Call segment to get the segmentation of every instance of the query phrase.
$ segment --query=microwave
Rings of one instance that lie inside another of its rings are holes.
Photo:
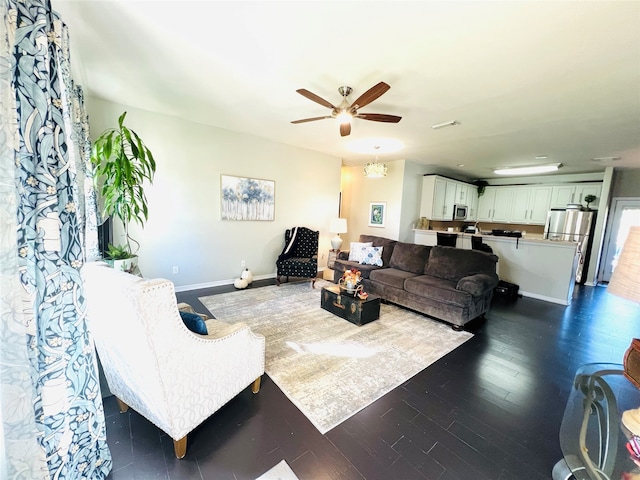
[[[453,215],[453,220],[466,220],[468,213],[468,207],[465,205],[456,204],[455,206],[454,204]]]

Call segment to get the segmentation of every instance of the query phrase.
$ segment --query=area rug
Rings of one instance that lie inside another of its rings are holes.
[[[269,470],[255,480],[298,480],[298,478],[286,462],[287,461],[282,460],[282,461]]]
[[[320,308],[321,287],[330,283],[319,279],[314,290],[308,283],[294,283],[256,288],[199,298],[205,306],[218,320],[228,323],[245,322],[254,332],[264,335],[266,340],[265,370],[270,377],[321,433],[325,433],[413,376],[472,337],[468,332],[456,332],[449,326],[402,308],[386,304],[381,305],[380,319],[359,327]]]

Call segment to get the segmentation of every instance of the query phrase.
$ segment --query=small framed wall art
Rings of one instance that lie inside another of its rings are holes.
[[[273,221],[275,217],[275,181],[225,175],[221,175],[221,219],[236,221]]]
[[[386,202],[373,202],[369,204],[369,217],[368,226],[375,227],[384,227],[385,223],[386,209]]]

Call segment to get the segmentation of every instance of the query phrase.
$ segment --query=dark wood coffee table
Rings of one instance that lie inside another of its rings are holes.
[[[333,286],[323,287],[321,293],[321,308],[326,310],[356,325],[361,326],[378,319],[380,310],[380,296],[370,294],[367,298],[363,300],[349,293],[344,289],[337,285],[331,285]]]

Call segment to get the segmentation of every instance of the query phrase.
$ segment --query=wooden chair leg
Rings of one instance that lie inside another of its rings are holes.
[[[261,377],[259,377],[253,382],[252,387],[252,391],[255,395],[256,394],[259,392],[261,383]]]
[[[187,436],[185,435],[184,437],[178,440],[174,440],[174,451],[176,458],[181,459],[186,455],[187,443]]]
[[[130,407],[117,397],[116,398],[120,413],[126,413],[128,410],[129,408]]]
[[[311,287],[314,288],[315,288],[315,285],[316,277],[314,277],[311,282]]]

